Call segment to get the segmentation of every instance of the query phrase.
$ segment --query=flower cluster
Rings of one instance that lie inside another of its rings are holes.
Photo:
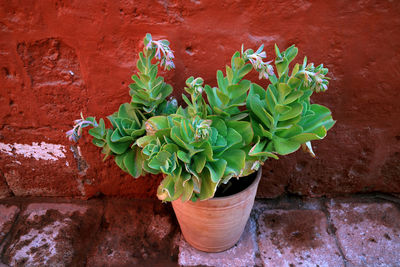
[[[197,94],[201,95],[203,91],[203,87],[202,86],[204,82],[205,81],[201,78],[200,77],[193,79],[193,81],[185,83],[188,87],[193,89]]]
[[[96,121],[91,121],[84,118],[82,112],[81,114],[81,119],[75,120],[73,129],[70,130],[66,132],[66,135],[70,141],[72,141],[77,142],[80,138],[82,134],[82,128],[88,127],[89,126],[98,127]]]
[[[250,62],[253,66],[255,70],[259,72],[259,79],[264,78],[268,79],[268,75],[274,75],[274,73],[273,66],[269,64],[273,61],[264,62],[263,59],[266,58],[266,52],[262,51],[264,47],[265,46],[261,45],[256,52],[254,52],[250,49],[243,52],[243,44],[242,46],[242,55],[243,55],[245,59],[249,60]]]
[[[304,71],[307,83],[308,82],[310,82],[314,81],[316,83],[311,87],[314,87],[315,91],[318,92],[322,91],[323,92],[327,90],[328,88],[328,79],[323,72],[323,69],[319,69],[314,67],[315,66],[312,63],[308,64]]]
[[[171,68],[175,68],[175,66],[173,62],[174,56],[173,51],[170,49],[169,44],[170,44],[168,40],[162,40],[156,41],[152,40],[150,35],[150,37],[146,46],[146,49],[156,48],[156,52],[155,57],[160,60],[161,64],[162,67],[163,65],[165,69],[170,70]]]

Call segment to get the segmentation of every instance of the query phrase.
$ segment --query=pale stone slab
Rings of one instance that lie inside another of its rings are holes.
[[[173,246],[173,240],[176,230],[176,226],[173,221],[171,208],[158,201],[134,200],[109,200],[106,204],[101,229],[97,234],[93,242],[92,248],[87,254],[86,266],[156,266],[171,266],[173,261],[171,257]]]
[[[328,234],[328,228],[326,216],[322,211],[316,210],[266,210],[259,216],[258,223],[259,230],[258,239],[260,254],[264,266],[324,266],[328,267],[340,266],[344,266],[344,262],[336,245],[334,237]]]
[[[333,200],[328,206],[332,221],[336,229],[336,234],[344,255],[350,264],[357,266],[400,266],[400,213],[398,208],[392,203],[335,203]]]
[[[88,244],[88,239],[91,239],[91,232],[100,222],[100,213],[97,208],[91,209],[86,205],[80,205],[68,203],[34,203],[28,205],[26,209],[22,214],[10,238],[5,246],[3,259],[5,264],[12,266],[67,266],[76,265],[84,250]]]
[[[257,262],[256,255],[257,251],[258,251],[256,239],[256,228],[255,221],[251,218],[250,218],[238,243],[232,248],[222,252],[216,253],[208,253],[200,251],[192,247],[181,237],[179,248],[179,264],[182,266],[219,266],[223,267],[238,266],[255,266]]]

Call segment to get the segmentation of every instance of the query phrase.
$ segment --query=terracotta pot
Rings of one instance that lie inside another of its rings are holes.
[[[192,201],[183,202],[179,199],[172,202],[172,205],[178,220],[181,230],[186,241],[191,245],[197,249],[208,252],[218,252],[226,250],[235,245],[240,238],[249,217],[254,201],[257,189],[261,176],[261,168],[260,168],[255,179],[252,184],[240,192],[230,196],[213,198],[205,201],[201,201],[191,202]]]

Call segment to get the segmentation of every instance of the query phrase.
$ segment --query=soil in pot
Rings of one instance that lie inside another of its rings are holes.
[[[214,196],[215,198],[228,196],[233,195],[240,192],[244,190],[253,183],[253,182],[257,177],[257,172],[255,172],[251,174],[250,175],[238,178],[233,178],[226,184],[222,184],[222,185],[218,187]]]

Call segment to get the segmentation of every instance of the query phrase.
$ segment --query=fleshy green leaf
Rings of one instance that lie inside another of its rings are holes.
[[[219,160],[212,162],[207,162],[205,166],[207,167],[209,171],[211,176],[211,180],[217,184],[222,177],[224,173],[227,163],[224,159],[219,159]]]
[[[137,147],[136,146],[128,152],[126,154],[124,158],[124,164],[128,171],[133,177],[138,178],[142,173],[142,165],[143,161],[141,153],[141,150]]]

